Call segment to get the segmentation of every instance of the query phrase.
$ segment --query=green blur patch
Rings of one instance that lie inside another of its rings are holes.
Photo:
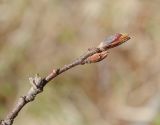
[[[68,27],[63,28],[62,30],[57,37],[57,40],[62,43],[64,43],[73,42],[75,39],[75,31],[72,29]]]

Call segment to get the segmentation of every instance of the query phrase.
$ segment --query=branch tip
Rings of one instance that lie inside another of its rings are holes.
[[[19,100],[16,105],[13,109],[7,116],[5,119],[0,121],[0,125],[12,125],[14,120],[23,107],[28,103],[34,100],[37,95],[38,94],[43,91],[44,86],[50,81],[57,76],[70,69],[76,66],[81,65],[88,63],[95,63],[101,61],[107,57],[108,55],[108,49],[110,49],[114,47],[116,47],[129,40],[130,38],[128,35],[124,34],[116,34],[112,36],[101,42],[98,46],[98,47],[93,48],[89,48],[87,52],[71,63],[61,68],[57,69],[53,69],[50,74],[49,74],[45,77],[42,79],[37,73],[34,77],[30,77],[29,80],[30,83],[32,87],[29,90],[26,95],[19,98]]]

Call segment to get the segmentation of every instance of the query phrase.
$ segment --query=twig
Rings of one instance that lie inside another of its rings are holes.
[[[57,76],[66,71],[76,66],[81,65],[92,63],[95,63],[100,61],[107,57],[108,53],[107,50],[117,46],[125,42],[131,38],[127,35],[121,34],[116,34],[112,36],[101,42],[97,48],[88,49],[88,51],[83,55],[71,63],[61,68],[57,69],[53,69],[51,73],[45,77],[43,78],[41,78],[38,74],[33,78],[29,78],[29,79],[31,86],[31,87],[28,92],[25,96],[20,97],[12,111],[8,114],[4,120],[1,120],[0,125],[12,125],[15,119],[23,107],[28,103],[34,100],[37,94],[41,93],[42,92],[44,87],[46,84]]]

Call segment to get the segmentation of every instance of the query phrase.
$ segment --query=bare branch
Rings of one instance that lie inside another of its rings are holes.
[[[46,84],[57,76],[66,71],[76,66],[81,65],[92,63],[95,63],[100,61],[107,57],[108,53],[107,50],[108,50],[121,44],[129,40],[131,38],[127,35],[121,34],[115,34],[104,41],[103,40],[97,48],[88,49],[88,51],[83,55],[71,63],[59,69],[53,69],[51,73],[44,78],[41,78],[38,74],[33,78],[29,78],[30,83],[32,87],[29,89],[28,93],[24,96],[20,97],[12,111],[10,112],[4,120],[1,120],[0,125],[12,125],[15,119],[23,107],[28,103],[34,100],[37,94],[41,93],[42,92],[44,87]]]

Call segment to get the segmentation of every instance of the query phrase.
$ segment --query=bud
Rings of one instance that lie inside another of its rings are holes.
[[[111,36],[107,38],[98,45],[98,48],[103,51],[109,49],[120,45],[125,42],[129,40],[131,38],[127,35],[129,34],[122,34],[118,33],[116,34]]]
[[[105,51],[98,53],[94,54],[86,59],[84,62],[85,63],[95,63],[100,61],[104,59],[108,56],[108,52],[106,51]]]

